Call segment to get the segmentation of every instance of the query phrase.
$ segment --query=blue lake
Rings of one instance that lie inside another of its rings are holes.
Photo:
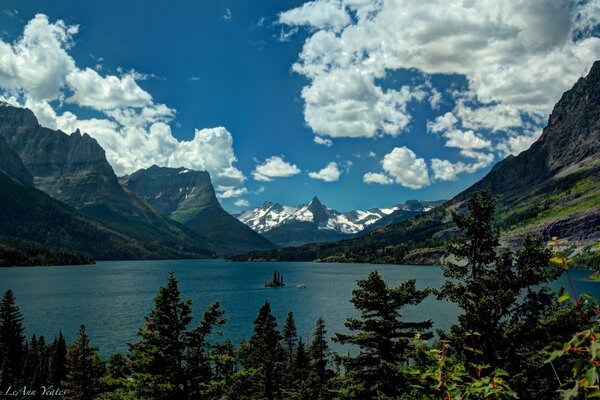
[[[356,313],[349,299],[358,279],[365,279],[371,270],[378,269],[389,285],[396,285],[404,280],[415,278],[419,287],[439,287],[444,278],[438,266],[410,266],[355,264],[287,263],[237,263],[218,260],[168,260],[164,261],[132,261],[100,262],[96,265],[76,267],[12,268],[0,269],[0,292],[12,288],[25,319],[27,334],[43,334],[47,339],[56,336],[61,329],[68,340],[72,339],[80,324],[85,324],[92,341],[105,354],[127,350],[127,343],[136,341],[136,332],[153,305],[153,299],[159,287],[165,284],[169,271],[174,271],[179,281],[183,297],[193,299],[194,325],[198,321],[207,306],[219,299],[229,320],[223,329],[224,336],[236,342],[250,337],[259,306],[269,299],[281,327],[289,310],[294,313],[300,336],[309,341],[317,318],[324,316],[329,335],[343,331],[345,318]],[[432,319],[436,327],[447,328],[455,321],[458,310],[453,304],[429,298],[421,304],[405,312],[407,320]],[[571,271],[578,293],[587,292],[600,299],[600,283],[585,281],[589,271]],[[271,278],[275,268],[280,271],[286,283],[284,288],[264,288],[264,282]],[[564,277],[551,285],[556,288],[569,285]],[[298,289],[296,285],[306,285],[305,289]]]

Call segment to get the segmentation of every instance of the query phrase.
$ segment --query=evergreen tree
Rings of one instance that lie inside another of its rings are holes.
[[[254,323],[254,331],[246,350],[242,352],[242,361],[246,369],[257,369],[260,373],[260,386],[263,397],[268,400],[280,399],[283,369],[285,362],[285,352],[281,344],[281,335],[277,328],[276,318],[272,315],[270,304],[267,300],[260,309],[257,317]]]
[[[10,386],[15,386],[20,381],[25,353],[25,343],[24,328],[22,324],[23,318],[21,313],[16,305],[14,295],[12,291],[8,289],[5,293],[0,304],[0,388],[6,388]]]
[[[100,379],[104,373],[104,366],[101,361],[98,354],[98,350],[90,344],[89,338],[85,330],[85,326],[81,325],[74,343],[69,346],[67,357],[67,376],[64,382],[64,386],[67,393],[67,398],[71,400],[93,400],[100,391]]]
[[[67,348],[65,339],[61,331],[58,336],[53,342],[50,349],[51,353],[49,367],[49,383],[56,388],[60,387],[62,382],[66,377],[66,366]]]
[[[309,349],[311,368],[311,399],[324,399],[329,397],[327,394],[327,385],[333,374],[332,370],[328,368],[329,360],[329,347],[327,343],[325,324],[324,320],[321,316],[316,323],[315,330],[313,336],[313,340],[310,344],[310,351]]]
[[[184,398],[186,383],[184,367],[184,359],[187,337],[187,327],[191,320],[191,300],[182,301],[177,281],[173,273],[169,273],[167,287],[161,287],[154,300],[155,305],[150,314],[145,320],[145,326],[139,329],[138,334],[140,341],[130,345],[133,372],[138,385],[138,398],[157,400],[176,400]]]
[[[286,319],[284,326],[283,335],[283,339],[287,353],[288,363],[288,369],[291,369],[293,360],[294,351],[297,339],[297,331],[293,313],[289,312]]]
[[[212,378],[210,351],[211,346],[207,339],[210,334],[213,333],[215,327],[221,326],[225,323],[224,312],[220,307],[220,303],[217,301],[208,308],[204,315],[200,325],[192,330],[189,334],[186,342],[187,346],[185,354],[186,368],[186,374],[189,381],[188,395],[192,398],[202,398],[208,387]]]
[[[493,369],[500,368],[506,370],[511,378],[510,386],[519,392],[522,398],[551,398],[555,396],[556,383],[547,378],[555,375],[549,366],[542,367],[540,350],[556,336],[558,341],[566,337],[560,336],[564,326],[584,326],[586,317],[575,310],[578,306],[559,305],[556,301],[557,296],[543,285],[558,278],[562,272],[561,268],[552,266],[549,261],[551,254],[540,238],[526,236],[515,254],[509,249],[498,250],[498,235],[492,225],[496,202],[487,190],[474,192],[467,201],[468,214],[463,215],[453,212],[452,217],[463,234],[455,239],[448,247],[459,263],[446,263],[443,267],[444,276],[448,278],[437,293],[439,297],[456,303],[462,311],[457,324],[452,326],[449,334],[442,334],[443,338],[452,341],[452,346],[460,360],[476,365],[468,372],[477,377],[482,373],[478,365],[488,365]]]
[[[428,294],[428,290],[416,290],[415,280],[406,281],[395,288],[388,288],[377,271],[372,271],[366,280],[358,280],[358,288],[353,291],[351,302],[360,313],[360,318],[348,318],[345,326],[355,334],[337,333],[332,339],[343,344],[351,344],[359,347],[359,353],[355,356],[339,356],[345,368],[349,384],[355,387],[354,396],[365,400],[380,397],[394,398],[405,392],[409,384],[407,376],[401,372],[401,367],[409,364],[413,350],[411,339],[418,335],[430,337],[431,322],[404,322],[400,313],[404,307],[420,303]]]
[[[236,365],[237,361],[234,346],[230,340],[226,340],[221,343],[216,343],[211,347],[210,354],[210,359],[214,367],[213,375],[208,389],[206,398],[217,399],[227,398],[225,394],[229,387],[230,389],[234,373],[236,372]]]

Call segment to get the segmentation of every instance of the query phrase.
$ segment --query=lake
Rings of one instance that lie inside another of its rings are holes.
[[[238,263],[219,260],[166,260],[160,261],[128,261],[100,262],[91,266],[68,266],[33,268],[0,268],[0,291],[12,289],[23,314],[28,336],[34,333],[44,335],[47,340],[56,336],[61,329],[69,341],[73,338],[80,324],[85,324],[92,341],[105,355],[118,351],[126,351],[128,342],[136,341],[136,332],[153,305],[153,299],[159,287],[165,284],[169,271],[174,271],[179,280],[183,298],[193,299],[194,325],[210,303],[220,300],[229,322],[223,328],[224,336],[236,342],[250,337],[258,308],[268,299],[281,327],[289,310],[295,314],[299,335],[309,341],[317,318],[324,316],[329,336],[344,331],[345,317],[356,314],[349,300],[358,279],[365,279],[371,270],[378,269],[389,285],[396,285],[404,280],[415,278],[419,287],[439,287],[443,280],[441,269],[435,266],[299,263]],[[429,298],[420,305],[406,311],[407,320],[433,319],[436,327],[447,328],[455,321],[458,310],[453,304]],[[587,292],[600,299],[600,283],[584,280],[590,271],[575,270],[571,272],[578,293]],[[284,288],[264,288],[264,281],[271,279],[274,268],[279,270],[286,283]],[[569,285],[564,277],[550,286],[557,287]],[[306,285],[305,289],[297,289],[296,285]]]

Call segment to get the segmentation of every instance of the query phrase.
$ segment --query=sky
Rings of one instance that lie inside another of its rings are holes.
[[[600,1],[523,0],[502,2],[492,0],[317,0],[308,2],[287,0],[135,1],[1,1],[0,6],[0,100],[32,109],[42,125],[70,133],[80,128],[101,143],[116,174],[123,175],[154,165],[209,170],[221,204],[229,211],[248,209],[268,200],[292,206],[309,201],[316,194],[324,204],[340,211],[388,206],[410,199],[434,200],[450,198],[484,176],[498,160],[527,149],[540,135],[554,104],[600,57]]]

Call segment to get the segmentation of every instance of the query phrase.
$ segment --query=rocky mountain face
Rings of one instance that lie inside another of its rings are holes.
[[[143,201],[121,186],[112,168],[106,159],[104,150],[92,137],[77,131],[70,135],[40,126],[32,111],[2,103],[0,107],[0,135],[31,174],[36,187],[54,198],[75,208],[84,214],[97,220],[107,227],[142,242],[157,253],[175,254],[179,252],[187,256],[191,253],[207,254],[215,248],[209,243],[187,232],[176,223],[165,218]]]
[[[273,242],[279,245],[297,245],[312,242],[321,242],[349,238],[376,224],[386,225],[403,215],[408,218],[433,207],[429,202],[411,201],[388,208],[375,208],[367,210],[354,210],[342,213],[327,207],[320,202],[315,196],[310,202],[296,206],[284,206],[278,203],[266,202],[257,208],[240,213],[236,215],[238,219]]]
[[[596,61],[587,77],[579,79],[572,89],[564,93],[554,108],[540,138],[527,150],[516,156],[510,156],[500,162],[481,180],[442,205],[402,222],[373,230],[355,239],[319,245],[308,245],[248,255],[245,259],[291,260],[298,261],[314,260],[360,262],[418,263],[435,263],[444,255],[443,244],[458,232],[450,217],[450,209],[464,210],[464,200],[475,190],[487,187],[498,198],[496,224],[502,233],[501,240],[506,244],[518,244],[526,233],[540,234],[546,239],[557,236],[578,251],[593,248],[600,238],[600,128],[600,61]]]
[[[180,223],[195,234],[212,243],[220,250],[226,252],[236,252],[252,250],[274,248],[273,244],[259,234],[243,224],[224,210],[218,202],[208,171],[195,171],[183,168],[175,168],[159,167],[155,165],[147,169],[142,169],[130,175],[121,178],[122,184],[157,210],[163,215]]]
[[[185,253],[178,249],[169,248],[165,246],[152,246],[147,243],[111,229],[65,204],[32,187],[23,184],[0,171],[0,266],[7,266],[6,261],[28,266],[32,263],[55,264],[71,263],[70,259],[82,259],[75,256],[80,254],[92,257],[97,260],[149,259],[212,256],[211,252],[200,253],[196,252]]]
[[[33,186],[33,177],[19,158],[10,148],[4,139],[0,135],[0,171],[4,172],[7,175],[29,186]]]

